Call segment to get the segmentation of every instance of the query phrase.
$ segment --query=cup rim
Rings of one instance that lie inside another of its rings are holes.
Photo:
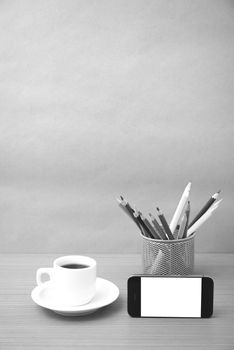
[[[60,268],[64,270],[68,270],[68,269],[60,265],[63,264],[75,263],[80,264],[87,264],[88,266],[81,269],[73,269],[73,271],[86,271],[94,268],[95,266],[96,268],[96,260],[90,257],[81,255],[68,255],[64,256],[61,256],[55,259],[53,264],[55,268]],[[70,271],[71,271],[71,269],[69,270]]]

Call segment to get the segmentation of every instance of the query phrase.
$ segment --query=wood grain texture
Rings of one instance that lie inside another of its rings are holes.
[[[129,276],[140,271],[141,257],[137,255],[106,255],[88,254],[98,260],[98,276],[109,279],[118,285],[120,289],[120,297],[115,303],[92,315],[81,317],[68,318],[57,315],[52,312],[39,307],[33,303],[30,297],[31,291],[35,285],[35,272],[38,267],[49,266],[57,255],[41,254],[1,254],[0,259],[0,279],[1,283],[0,294],[0,350],[17,349],[110,349],[197,349],[234,349],[234,334],[233,330],[234,320],[234,254],[200,254],[196,256],[196,274],[204,274],[212,277],[215,282],[215,297],[214,314],[211,319],[174,319],[158,318],[134,319],[129,317],[126,310],[126,281]]]

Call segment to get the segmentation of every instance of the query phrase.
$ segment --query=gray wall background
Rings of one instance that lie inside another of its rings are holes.
[[[136,228],[116,205],[115,197],[122,194],[144,212],[153,211],[156,204],[160,205],[169,221],[187,181],[193,182],[191,198],[192,212],[196,212],[215,191],[222,188],[223,205],[197,235],[196,250],[202,252],[234,252],[233,191],[233,113],[234,1],[127,0],[43,1],[0,1],[0,127],[0,210],[0,252],[65,252],[70,253],[105,252],[136,252],[141,250],[141,242]]]

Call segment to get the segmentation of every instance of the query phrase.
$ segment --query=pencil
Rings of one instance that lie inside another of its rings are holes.
[[[215,202],[208,210],[211,210],[216,209],[223,200],[224,199],[220,199],[220,200]]]
[[[204,213],[202,217],[201,217],[188,229],[187,236],[189,236],[193,233],[206,221],[211,217],[212,213],[207,211],[208,212]]]
[[[129,210],[127,210],[125,205],[122,204],[121,200],[117,199],[118,203],[119,203],[119,207],[123,210],[128,217],[130,217],[137,226],[139,229],[142,235],[148,237],[152,238],[146,231],[144,227],[140,224],[135,216],[130,214]]]
[[[176,228],[173,235],[175,239],[178,239],[179,230],[180,228],[180,226],[179,223],[176,227]]]
[[[214,195],[213,194],[210,198],[206,203],[195,217],[191,222],[188,227],[189,228],[206,212],[212,205],[216,200],[217,199],[219,194],[222,191],[221,190],[217,191]]]
[[[157,255],[156,256],[155,260],[153,261],[152,266],[150,270],[150,274],[159,274],[162,270],[162,272],[166,270],[165,269],[166,266],[169,267],[168,264],[166,257],[166,255],[161,251],[163,250],[159,250]]]
[[[148,218],[146,218],[142,215],[140,215],[140,216],[142,220],[145,224],[149,230],[153,237],[154,238],[156,239],[160,239],[160,237],[147,219]]]
[[[189,197],[189,195],[191,187],[191,182],[189,182],[184,191],[179,202],[172,219],[170,225],[170,229],[173,234],[174,232],[174,231],[180,219],[183,212],[185,206]]]
[[[150,238],[154,238],[154,237],[145,223],[142,219],[141,217],[142,213],[135,208],[134,211],[134,216],[138,222],[140,226],[143,230],[145,234],[144,234],[145,236]]]
[[[149,215],[151,219],[153,225],[156,231],[161,238],[161,239],[166,240],[168,239],[163,229],[159,224],[154,216],[150,213],[149,214]]]
[[[187,206],[185,211],[186,219],[186,223],[182,237],[182,238],[186,238],[187,234],[188,227],[189,223],[190,211],[191,207],[190,209],[190,201],[188,201]]]
[[[117,198],[116,199],[117,201],[119,206],[126,214],[126,215],[132,219],[132,217],[128,210],[127,211],[126,206],[123,205],[121,200]]]
[[[186,224],[187,217],[186,214],[184,214],[181,220],[180,227],[178,234],[178,239],[182,239],[183,237],[184,232]]]
[[[221,201],[221,200],[217,203],[213,204],[199,219],[188,229],[187,236],[189,236],[193,233],[205,222],[211,217],[213,213],[218,207]]]
[[[163,214],[157,206],[158,216],[159,218],[165,231],[166,235],[167,235],[168,239],[173,240],[174,240],[174,237],[166,220]]]
[[[133,215],[134,210],[133,209],[130,205],[129,202],[126,201],[123,197],[124,196],[120,196],[121,199],[123,204],[129,212],[131,216],[132,215]]]
[[[140,230],[142,234],[143,235],[150,238],[154,238],[153,237],[150,232],[144,224],[139,216],[139,213],[137,216],[134,210],[128,202],[121,196],[120,195],[121,200],[117,199],[119,205],[129,217],[133,220]]]
[[[138,222],[134,216],[134,214],[133,216],[134,211],[127,201],[121,196],[120,195],[121,200],[117,199],[118,202],[121,208],[125,211],[136,224],[139,228],[139,224]]]

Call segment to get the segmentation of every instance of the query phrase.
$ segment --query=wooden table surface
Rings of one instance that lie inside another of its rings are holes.
[[[0,259],[0,279],[1,283],[0,294],[0,350],[17,349],[113,349],[121,348],[126,349],[215,349],[219,350],[226,349],[234,349],[234,254],[196,254],[196,267],[195,274],[204,274],[213,278],[215,283],[214,314],[211,319],[181,319],[151,318],[134,319],[128,316],[126,301],[126,282],[129,275],[141,272],[141,255],[106,255],[88,254],[97,260],[98,266],[98,276],[108,279],[117,284],[120,289],[120,297],[115,303],[93,314],[82,317],[64,317],[42,308],[33,303],[30,296],[31,291],[35,285],[35,273],[37,268],[50,266],[53,260],[59,254],[1,254]]]

